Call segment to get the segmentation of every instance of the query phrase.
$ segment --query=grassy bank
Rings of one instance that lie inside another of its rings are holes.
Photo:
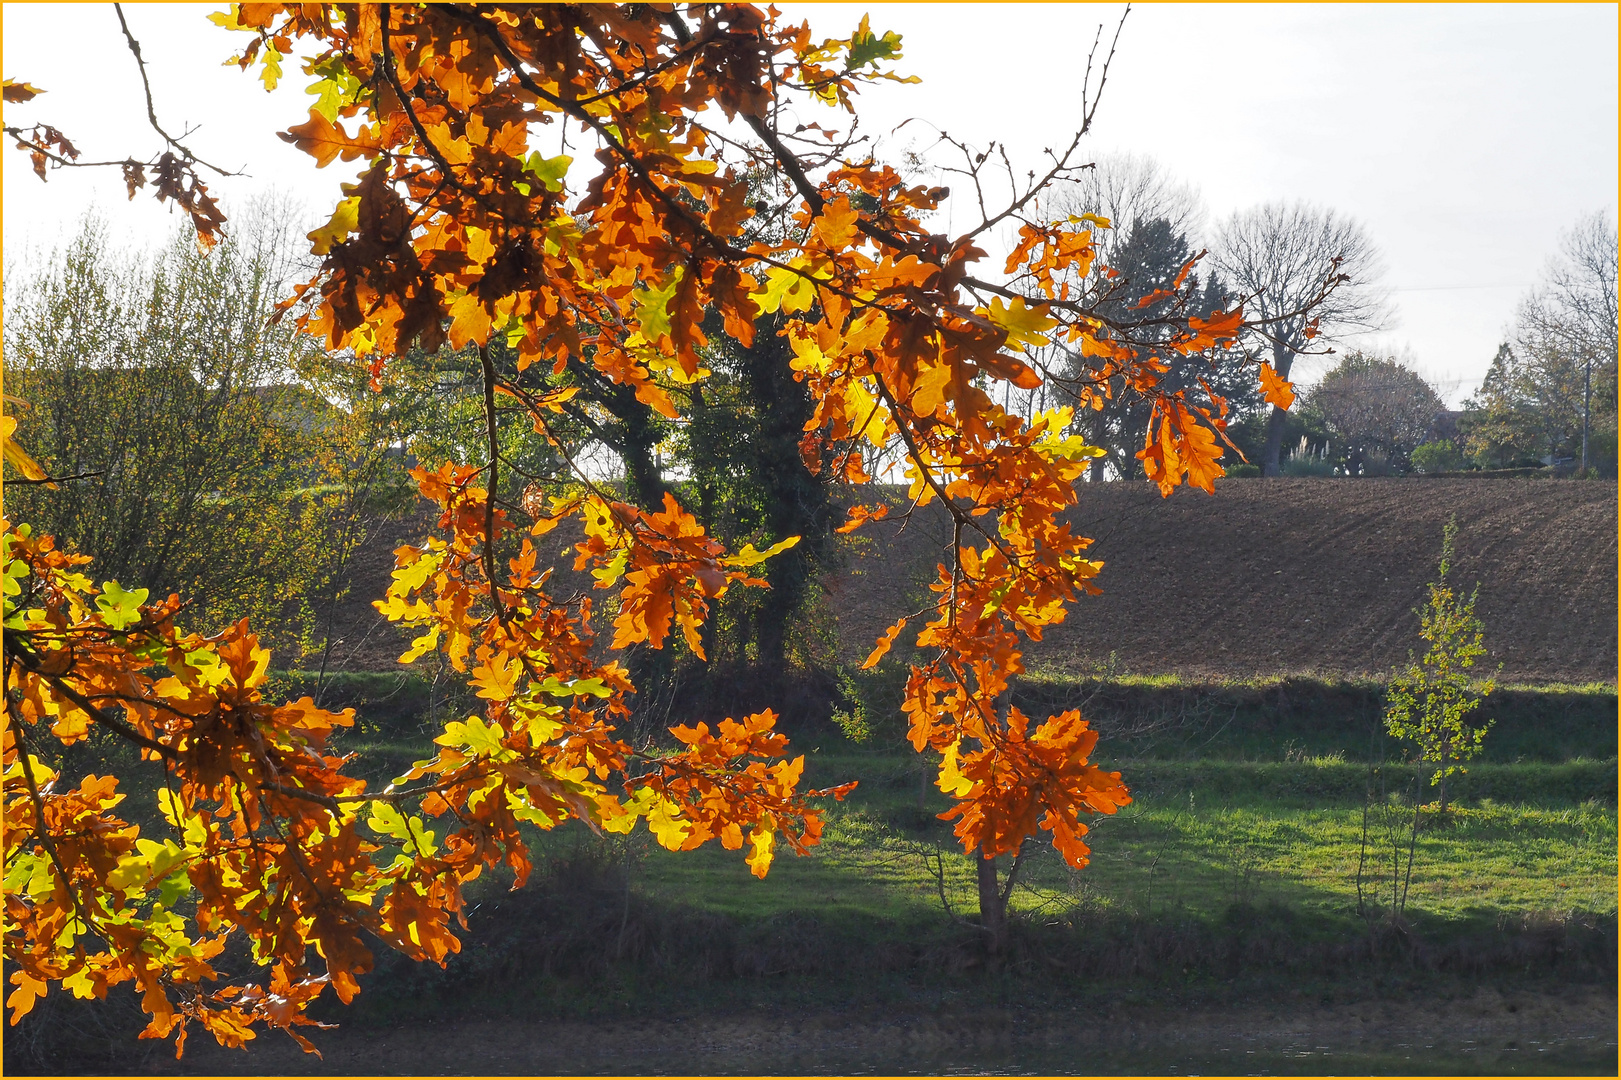
[[[1383,735],[1384,686],[1381,682],[1300,676],[1213,683],[1166,677],[1098,676],[1085,678],[1047,677],[1037,673],[1018,680],[1014,702],[1032,715],[1079,707],[1102,735],[1098,754],[1115,759],[1281,761],[1339,756],[1352,763],[1399,759],[1402,751]],[[1562,762],[1577,758],[1604,760],[1617,756],[1617,689],[1613,683],[1500,686],[1484,699],[1475,719],[1493,720],[1482,761],[1495,763]],[[417,669],[395,673],[283,671],[272,675],[273,694],[314,694],[328,707],[355,706],[364,740],[405,744],[428,732],[435,718],[477,705],[457,678],[438,680]],[[825,714],[837,709],[859,714],[875,748],[900,745],[899,706],[905,668],[889,663],[874,672],[848,671],[841,676],[843,700],[826,702]],[[843,728],[825,716],[818,720],[799,720],[786,727],[799,745],[835,751],[848,743]],[[714,710],[701,701],[692,712],[697,719]]]
[[[1031,842],[1014,895],[1010,948],[994,959],[983,950],[970,863],[938,814],[947,806],[925,757],[847,741],[835,728],[799,732],[810,785],[861,780],[848,802],[829,806],[823,843],[806,859],[781,854],[766,881],[753,879],[739,855],[712,846],[682,855],[657,849],[644,833],[604,840],[575,825],[532,835],[536,875],[524,891],[493,873],[473,884],[463,951],[443,970],[383,953],[353,1007],[319,1006],[320,1016],[381,1038],[416,1025],[524,1018],[599,1024],[650,1016],[933,1015],[943,1010],[1203,1007],[1228,1002],[1428,1001],[1468,995],[1483,986],[1530,989],[1612,986],[1617,969],[1615,692],[1607,687],[1505,690],[1486,756],[1450,789],[1456,807],[1445,820],[1412,804],[1429,798],[1417,767],[1348,754],[1347,736],[1377,719],[1375,687],[1320,683],[1212,687],[1120,680],[1092,686],[1027,684],[1025,694],[1088,696],[1086,710],[1118,733],[1099,758],[1124,774],[1135,800],[1116,815],[1093,820],[1091,866],[1074,872],[1042,842]],[[426,711],[462,708],[423,679],[342,675],[323,686],[324,704],[357,706],[363,722],[346,740],[382,779],[426,752]],[[7,1071],[31,1071],[87,1045],[113,1061],[141,1026],[132,995],[119,991],[108,1005],[88,1006],[55,993],[7,1039]],[[1542,721],[1554,730],[1536,756],[1502,748],[1536,744],[1526,732]],[[1173,722],[1121,734],[1128,720],[1174,711]],[[282,674],[279,691],[312,692],[309,675]]]
[[[1118,814],[1094,821],[1092,865],[1072,872],[1047,845],[1032,843],[1013,900],[1015,926],[1009,954],[988,961],[976,926],[972,868],[937,815],[948,803],[936,789],[920,787],[916,757],[818,753],[808,762],[810,783],[858,777],[863,783],[846,803],[830,806],[823,842],[809,858],[780,857],[764,882],[752,877],[738,855],[713,845],[689,854],[665,852],[643,836],[602,841],[576,826],[534,836],[537,871],[532,887],[513,894],[493,875],[477,883],[467,950],[444,972],[386,957],[353,1019],[384,1024],[448,1013],[609,1016],[675,1009],[701,1013],[746,1008],[931,1008],[945,1001],[1042,1007],[1056,1000],[1206,1001],[1237,989],[1264,997],[1382,994],[1476,979],[1603,981],[1616,972],[1614,762],[1478,766],[1473,774],[1523,798],[1464,797],[1445,822],[1425,813],[1415,840],[1411,806],[1366,767],[1336,762],[1116,762],[1137,787],[1138,799]]]
[[[1378,757],[1398,750],[1376,739],[1383,694],[1379,684],[1300,679],[1195,686],[1174,679],[1022,680],[1018,692],[1032,710],[1081,705],[1110,736],[1100,743],[1097,759],[1122,772],[1136,800],[1119,814],[1094,821],[1092,866],[1071,872],[1049,847],[1036,843],[1027,857],[1012,907],[1037,920],[1089,911],[1108,918],[1218,920],[1230,908],[1277,907],[1319,915],[1329,936],[1356,935],[1370,917],[1389,914],[1392,864],[1400,863],[1399,914],[1431,935],[1584,911],[1613,916],[1616,907],[1616,690],[1607,686],[1503,687],[1481,710],[1496,719],[1483,757],[1449,785],[1457,809],[1444,821],[1423,813],[1414,834],[1412,803],[1432,800],[1427,769]],[[585,840],[566,831],[536,837],[537,851],[565,866],[602,856],[629,875],[630,892],[676,909],[750,921],[853,915],[896,924],[902,938],[916,937],[918,921],[955,926],[975,909],[971,867],[939,814],[947,805],[925,756],[881,750],[884,731],[858,747],[831,726],[801,734],[795,749],[809,751],[807,785],[862,781],[850,801],[829,807],[825,842],[810,859],[780,858],[766,882],[755,882],[737,856],[717,849],[674,855],[639,840],[608,855],[583,855]],[[420,731],[434,688],[422,679],[346,674],[327,680],[326,704],[355,704],[363,720],[356,734],[380,779],[425,753]],[[878,675],[855,688],[870,709],[883,708],[884,680]],[[288,672],[288,688],[307,693],[312,676]],[[440,711],[463,703],[436,701]]]
[[[662,851],[641,836],[605,842],[576,827],[535,836],[536,878],[515,894],[493,875],[476,884],[466,947],[444,972],[386,955],[355,1007],[327,1013],[335,1021],[387,1028],[432,1018],[526,1016],[605,1021],[615,1017],[818,1011],[894,1012],[962,1008],[1207,1004],[1232,997],[1274,1002],[1458,995],[1477,985],[1596,985],[1614,979],[1616,817],[1613,798],[1464,802],[1445,823],[1423,817],[1404,907],[1392,914],[1393,857],[1410,843],[1411,807],[1390,801],[1369,807],[1369,845],[1363,850],[1361,798],[1281,799],[1249,791],[1218,799],[1201,786],[1169,783],[1095,826],[1092,865],[1076,873],[1038,843],[1021,870],[1010,950],[994,960],[981,948],[970,865],[935,815],[946,803],[935,791],[918,807],[915,764],[901,757],[816,756],[812,771],[864,780],[848,803],[830,808],[824,841],[809,858],[780,857],[765,881],[753,879],[737,854],[712,846],[689,854]],[[1319,790],[1325,766],[1290,762],[1274,767],[1297,793]],[[1188,778],[1185,764],[1122,764],[1124,771]],[[1502,773],[1547,771],[1544,765],[1500,766]]]
[[[1030,710],[1080,707],[1103,734],[1101,752],[1117,757],[1227,759],[1262,761],[1337,755],[1358,763],[1400,758],[1401,748],[1390,743],[1383,730],[1384,683],[1368,680],[1344,680],[1306,676],[1209,683],[1166,677],[1036,678],[1021,679],[1014,694]],[[1558,762],[1577,757],[1603,759],[1617,756],[1617,690],[1613,684],[1502,685],[1485,697],[1471,722],[1493,720],[1483,759],[1490,762]]]

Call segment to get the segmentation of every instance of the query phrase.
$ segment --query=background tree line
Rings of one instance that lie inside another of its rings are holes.
[[[1117,318],[1151,319],[1170,304],[1168,292],[1189,260],[1203,253],[1190,278],[1212,310],[1225,297],[1244,296],[1250,307],[1277,322],[1240,342],[1242,350],[1265,359],[1286,380],[1300,355],[1338,355],[1289,411],[1265,405],[1254,386],[1218,384],[1235,420],[1229,434],[1245,461],[1228,451],[1236,475],[1374,475],[1547,466],[1616,474],[1617,248],[1615,224],[1602,212],[1584,217],[1566,235],[1538,285],[1522,300],[1506,339],[1482,383],[1460,410],[1448,410],[1438,390],[1414,370],[1414,359],[1365,344],[1365,335],[1388,327],[1392,312],[1380,253],[1361,224],[1328,207],[1277,202],[1246,208],[1210,226],[1195,190],[1172,179],[1148,157],[1107,155],[1056,200],[1056,213],[1098,212],[1115,227],[1100,233],[1100,269],[1078,286],[1106,296],[1099,310]],[[1115,408],[1076,419],[1082,434],[1106,450],[1089,479],[1135,479],[1148,418],[1146,408],[1123,400]],[[1209,375],[1202,361],[1173,362],[1163,378],[1178,386]],[[1305,310],[1327,275],[1345,278],[1329,300]],[[1581,453],[1585,418],[1587,454]]]
[[[644,722],[655,725],[680,701],[721,695],[780,700],[786,681],[813,714],[856,710],[850,674],[837,669],[837,629],[822,603],[821,582],[845,550],[835,532],[848,482],[878,471],[884,450],[809,469],[799,450],[812,405],[779,328],[781,313],[764,314],[746,346],[713,314],[704,322],[709,379],[688,383],[670,370],[657,379],[672,408],[662,410],[577,357],[562,372],[518,372],[508,349],[416,351],[388,368],[379,384],[353,357],[325,354],[273,316],[301,249],[290,206],[264,203],[207,258],[184,236],[151,257],[117,250],[96,217],[6,296],[6,364],[13,394],[27,402],[31,441],[56,475],[83,475],[55,489],[14,486],[8,513],[62,537],[127,586],[193,596],[203,624],[225,611],[245,612],[314,665],[328,643],[324,620],[347,589],[347,560],[384,519],[410,510],[408,464],[467,458],[486,440],[482,371],[486,359],[520,385],[573,387],[551,441],[519,423],[501,426],[499,497],[514,508],[567,472],[566,454],[584,455],[626,501],[655,512],[672,492],[729,548],[804,538],[764,568],[771,590],[730,590],[703,630],[703,661],[682,647],[633,654]],[[1561,255],[1526,300],[1485,381],[1459,414],[1404,359],[1351,348],[1286,411],[1267,406],[1255,386],[1196,357],[1170,363],[1161,378],[1176,387],[1205,380],[1226,400],[1244,465],[1229,451],[1230,473],[1357,476],[1535,465],[1579,457],[1585,414],[1590,467],[1614,474],[1616,424],[1615,227],[1596,214],[1567,235]],[[1240,294],[1277,321],[1270,333],[1238,344],[1288,378],[1295,358],[1382,324],[1388,313],[1377,252],[1359,225],[1327,209],[1271,203],[1207,228],[1197,194],[1140,156],[1104,158],[1049,209],[1055,215],[1099,212],[1113,227],[1097,230],[1101,267],[1073,285],[1096,295],[1102,316],[1138,323],[1142,342],[1182,292],[1207,311]],[[1076,416],[1076,432],[1104,451],[1087,478],[1137,480],[1150,408],[1118,385],[1108,407]],[[1303,312],[1329,272],[1350,280],[1308,321]],[[1008,406],[1027,411],[1050,404],[1009,391]]]
[[[1509,338],[1500,346],[1485,379],[1467,405],[1460,426],[1463,438],[1462,452],[1481,467],[1504,467],[1565,462],[1615,476],[1617,452],[1617,235],[1615,223],[1601,212],[1582,218],[1563,238],[1559,252],[1544,271],[1541,282],[1521,301]]]
[[[1553,467],[1557,474],[1616,476],[1617,236],[1615,225],[1603,213],[1584,217],[1562,238],[1560,251],[1543,271],[1541,280],[1520,302],[1512,324],[1481,384],[1459,410],[1447,410],[1438,393],[1402,357],[1380,357],[1353,349],[1311,388],[1286,422],[1282,472],[1300,475],[1375,475]],[[1252,422],[1246,437],[1257,438]]]
[[[8,480],[7,517],[26,522],[95,559],[100,573],[126,586],[188,597],[197,626],[246,615],[281,645],[308,656],[321,650],[320,617],[342,590],[344,566],[372,520],[402,504],[404,478],[382,411],[362,393],[336,394],[319,352],[287,323],[271,319],[287,290],[299,241],[290,208],[273,201],[259,204],[215,251],[203,256],[188,231],[154,254],[120,250],[105,220],[93,215],[32,274],[13,274],[5,296],[7,390],[19,403],[36,455],[61,482],[51,486]]]

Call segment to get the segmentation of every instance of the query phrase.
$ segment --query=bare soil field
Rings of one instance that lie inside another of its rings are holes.
[[[1466,590],[1479,582],[1478,613],[1487,625],[1487,673],[1501,663],[1500,680],[1515,682],[1614,682],[1617,674],[1617,482],[1454,478],[1282,479],[1221,481],[1214,496],[1184,489],[1165,500],[1151,484],[1087,484],[1072,519],[1105,567],[1096,581],[1103,591],[1071,605],[1069,619],[1030,650],[1029,667],[1054,675],[1091,675],[1114,654],[1118,673],[1173,674],[1200,679],[1236,679],[1285,674],[1379,677],[1403,662],[1417,643],[1417,608],[1436,570],[1444,523],[1455,513],[1460,532],[1452,580]],[[918,610],[927,598],[926,585],[951,538],[946,516],[936,506],[904,523],[896,518],[869,526],[852,540],[846,566],[826,584],[845,659],[859,663],[877,636],[900,614]],[[422,518],[387,523],[357,555],[348,599],[339,611],[332,669],[391,670],[406,640],[370,609],[387,585],[394,547],[422,536],[430,521]],[[891,490],[897,514],[905,505]]]
[[[1225,679],[1297,673],[1377,677],[1404,662],[1418,642],[1416,609],[1436,572],[1445,521],[1455,513],[1460,531],[1451,579],[1466,590],[1479,582],[1478,612],[1486,625],[1487,671],[1501,663],[1505,682],[1614,681],[1617,673],[1617,487],[1615,481],[1561,482],[1539,479],[1282,479],[1218,481],[1215,496],[1182,488],[1165,500],[1151,484],[1086,485],[1073,518],[1078,532],[1094,538],[1093,556],[1106,564],[1096,581],[1103,591],[1071,605],[1069,618],[1030,650],[1029,667],[1055,674],[1090,674],[1114,652],[1120,672]],[[890,521],[873,526],[875,542],[859,552],[835,595],[845,650],[854,658],[903,611],[916,610],[923,593],[915,584],[931,573],[951,535],[941,514],[900,527]]]

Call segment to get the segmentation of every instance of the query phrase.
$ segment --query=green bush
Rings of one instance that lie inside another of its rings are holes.
[[[1617,476],[1618,456],[1618,446],[1617,431],[1612,428],[1608,430],[1601,429],[1590,432],[1588,450],[1589,471],[1598,477],[1613,478]]]
[[[1410,457],[1415,470],[1425,474],[1462,470],[1468,463],[1467,458],[1451,440],[1444,439],[1424,443],[1415,449]]]

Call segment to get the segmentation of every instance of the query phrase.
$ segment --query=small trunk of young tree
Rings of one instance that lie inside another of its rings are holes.
[[[982,849],[977,854],[977,878],[980,920],[986,935],[987,949],[993,955],[1001,954],[1007,942],[1006,910],[1021,859],[1015,856],[1005,884],[999,884],[995,858],[986,856]],[[1011,708],[1012,687],[1011,682],[996,699],[996,710],[999,723],[1005,725]]]
[[[1366,909],[1364,894],[1364,875],[1366,867],[1368,848],[1370,804],[1372,800],[1371,776],[1366,787],[1362,809],[1361,840],[1356,878],[1357,898],[1357,913],[1359,917],[1365,917]]]
[[[1449,758],[1447,747],[1443,746],[1441,756],[1440,766],[1439,807],[1440,817],[1444,821],[1447,811],[1447,774]]]
[[[1411,881],[1416,850],[1416,839],[1419,828],[1421,807],[1419,800],[1419,790],[1416,780],[1413,792],[1413,816],[1409,839],[1409,845],[1405,878],[1400,889],[1400,900],[1395,913],[1404,916],[1406,903]]]
[[[999,881],[995,858],[986,858],[982,852],[977,854],[977,879],[981,925],[985,932],[987,951],[994,956],[1005,951],[1009,938],[1007,913],[1015,883],[1028,849],[1022,849],[1012,860],[1005,878]]]

